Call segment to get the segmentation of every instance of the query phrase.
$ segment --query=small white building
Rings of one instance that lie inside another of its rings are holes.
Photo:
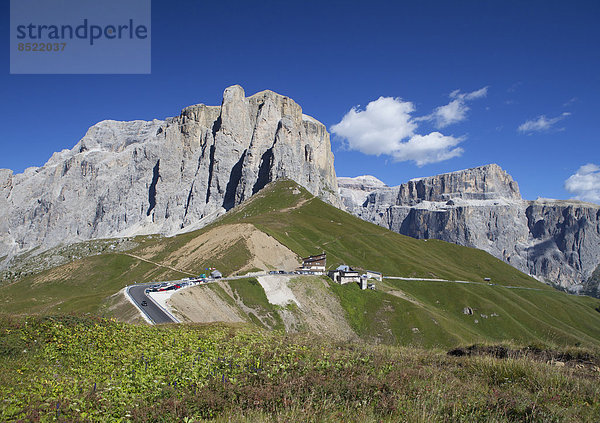
[[[328,276],[335,282],[341,284],[345,284],[354,282],[359,284],[361,279],[358,271],[350,270],[340,270],[336,269],[328,272]]]

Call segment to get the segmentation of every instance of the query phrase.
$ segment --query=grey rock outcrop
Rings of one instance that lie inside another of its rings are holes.
[[[38,247],[42,250],[59,244],[91,239],[153,233],[172,234],[201,227],[255,193],[271,181],[281,178],[290,178],[307,188],[310,192],[337,206],[341,206],[328,132],[323,124],[302,113],[301,107],[289,98],[267,90],[246,98],[243,88],[237,85],[225,89],[221,106],[196,105],[185,108],[178,117],[161,120],[124,122],[104,121],[92,126],[73,149],[55,153],[45,165],[14,175],[11,170],[0,169],[0,258]]]
[[[543,281],[557,285],[572,292],[593,291],[586,283],[600,262],[600,206],[582,202],[539,199],[535,201],[526,201],[521,198],[518,186],[511,176],[495,164],[424,178],[415,179],[396,187],[376,187],[368,194],[357,188],[350,177],[339,181],[340,193],[348,210],[359,217],[405,235],[421,239],[435,238],[484,250],[523,271]]]
[[[355,207],[359,209],[366,200],[369,194],[373,191],[380,188],[386,188],[387,185],[375,177],[368,175],[353,178],[341,177],[337,178],[339,189],[340,197],[344,206],[349,212],[353,212]]]
[[[495,163],[485,166],[438,175],[430,177],[413,179],[397,188],[398,203],[411,205],[424,201],[436,202],[447,201],[452,199],[479,200],[491,200],[500,198],[521,200],[521,196],[517,183]]]
[[[573,291],[579,291],[595,270],[600,264],[600,206],[576,201],[562,201],[541,199],[527,203],[526,213],[528,227],[532,238],[535,242],[529,249],[528,269],[532,274],[541,276],[548,281],[556,281],[562,286]]]

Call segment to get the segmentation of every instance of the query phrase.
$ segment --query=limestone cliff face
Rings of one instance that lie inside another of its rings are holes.
[[[126,122],[104,121],[94,125],[73,149],[55,153],[43,167],[27,169],[24,173],[15,175],[9,170],[0,169],[0,257],[40,246],[44,248],[63,243],[90,239],[148,233],[170,234],[198,228],[251,196],[271,181],[280,178],[290,178],[307,188],[312,193],[337,206],[341,206],[328,132],[323,124],[303,114],[301,107],[289,98],[267,90],[246,98],[243,88],[237,85],[225,89],[221,106],[196,105],[185,108],[178,117],[163,120]]]
[[[574,283],[577,289],[589,279],[594,271],[600,264],[600,206],[574,201],[555,201],[542,199],[528,203],[526,210],[528,228],[532,237],[536,242],[529,250],[528,266],[531,273],[542,276],[549,281],[559,281],[565,288],[570,288],[569,282]]]
[[[573,292],[578,292],[584,288],[591,293],[593,289],[585,285],[600,262],[600,206],[581,202],[549,200],[526,201],[522,200],[517,183],[499,166],[494,164],[426,178],[415,179],[396,187],[375,187],[367,194],[353,187],[352,177],[339,181],[340,191],[344,203],[349,211],[364,219],[406,235],[423,239],[434,238],[485,250],[521,270],[547,282],[557,284]],[[361,193],[363,201],[355,201],[358,197],[357,191]]]
[[[439,202],[457,198],[471,200],[484,200],[500,198],[513,199],[521,199],[518,184],[504,171],[496,164],[489,165],[430,177],[414,179],[398,187],[398,195],[397,202],[404,204],[413,204],[424,201]]]

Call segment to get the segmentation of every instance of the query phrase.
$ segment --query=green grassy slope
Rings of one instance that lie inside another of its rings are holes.
[[[453,317],[456,325],[478,333],[481,338],[488,340],[512,339],[521,343],[536,339],[541,339],[560,344],[598,344],[600,340],[600,314],[593,308],[599,304],[598,300],[588,297],[577,297],[553,290],[541,291],[509,289],[498,286],[477,286],[430,282],[408,282],[394,281],[393,284],[429,307],[434,307]],[[465,306],[473,309],[474,314],[470,316],[462,313]]]
[[[528,276],[483,251],[434,240],[418,240],[392,232],[354,217],[315,198],[291,181],[281,181],[268,187],[250,201],[225,216],[219,223],[250,222],[301,256],[327,251],[329,268],[345,263],[357,268],[378,270],[387,275],[474,281],[481,284],[466,284],[388,280],[376,291],[360,291],[355,284],[341,286],[331,283],[330,287],[339,298],[351,326],[364,339],[374,342],[409,344],[425,346],[446,346],[477,342],[512,340],[519,343],[536,341],[561,345],[600,345],[600,313],[596,310],[600,301],[587,297],[577,297],[560,292]],[[413,302],[387,292],[395,290],[411,297]],[[470,307],[475,311],[473,316],[463,315],[463,307]],[[483,283],[484,277],[491,277],[494,285]],[[503,286],[522,287],[531,289],[510,289]]]
[[[173,280],[182,278],[187,275],[155,266],[123,254],[109,253],[78,260],[41,273],[23,278],[17,282],[0,287],[0,297],[2,304],[2,313],[54,313],[58,312],[101,313],[101,309],[105,299],[130,283],[157,280]]]
[[[386,280],[376,291],[361,291],[355,283],[342,286],[331,283],[331,289],[339,298],[351,325],[360,336],[370,342],[423,346],[449,347],[466,344],[511,341],[520,345],[535,342],[551,345],[575,345],[600,346],[600,314],[593,308],[599,304],[596,299],[585,297],[574,297],[558,291],[545,290],[541,291],[509,289],[501,286],[470,285],[436,282]],[[462,310],[466,307],[473,309],[473,315],[465,315]],[[390,294],[390,292],[402,292],[409,300]]]

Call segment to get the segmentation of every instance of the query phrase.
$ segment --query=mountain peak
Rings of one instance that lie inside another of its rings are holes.
[[[522,200],[518,185],[510,175],[497,164],[488,164],[481,166],[427,177],[415,178],[406,183],[399,186],[399,202],[406,203],[413,201],[447,201],[453,198],[458,198],[476,200],[485,200],[499,198],[503,198],[511,200]]]
[[[324,125],[302,113],[301,107],[290,98],[266,89],[247,98],[241,85],[232,85],[224,90],[221,106],[194,105],[184,108],[179,116],[162,120],[121,122],[108,119],[92,126],[73,149],[57,153],[41,168],[15,176],[6,172],[0,173],[0,222],[11,222],[9,227],[0,226],[0,250],[13,254],[39,246],[41,250],[59,243],[116,236],[155,233],[174,234],[186,229],[204,225],[256,193],[271,181],[289,177],[312,193],[335,205],[340,205],[329,135]]]

